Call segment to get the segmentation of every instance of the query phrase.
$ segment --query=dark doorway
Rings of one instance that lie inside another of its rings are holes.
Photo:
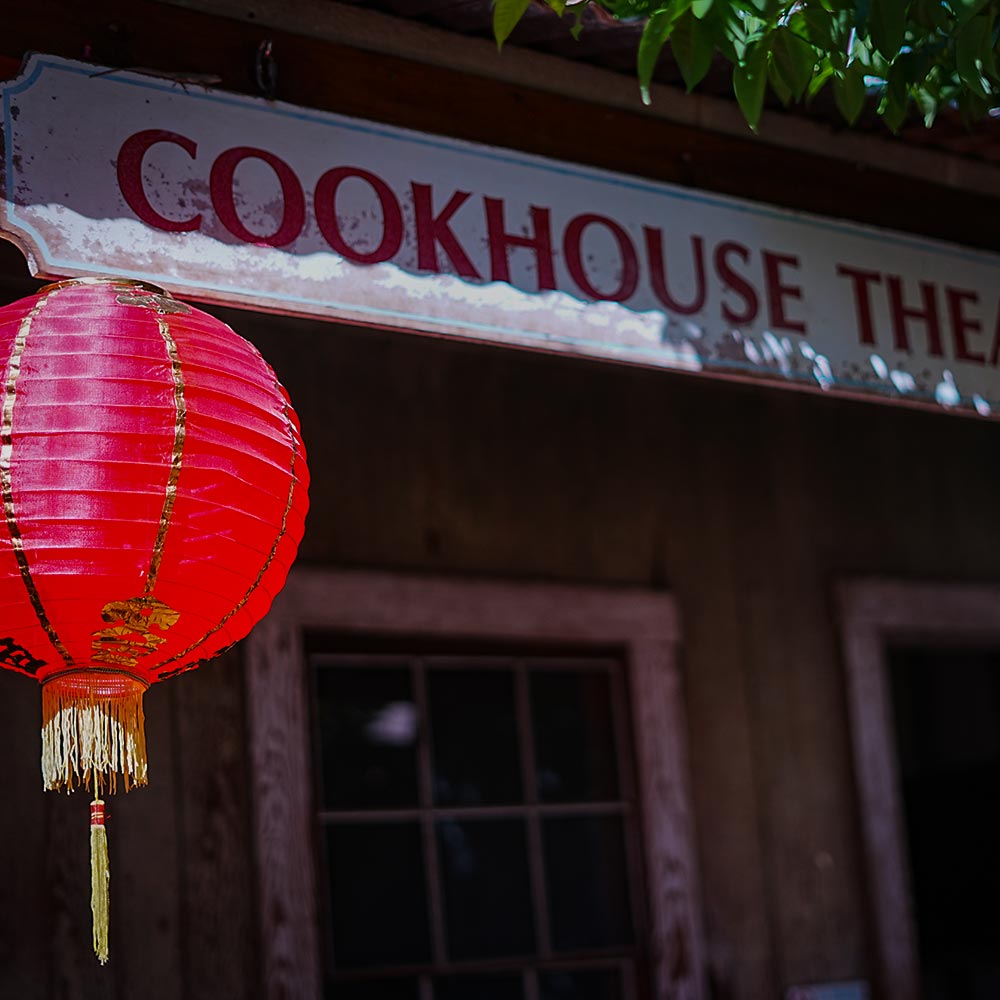
[[[898,646],[889,650],[890,676],[909,853],[912,892],[925,1000],[996,1000],[1000,995],[1000,649]]]

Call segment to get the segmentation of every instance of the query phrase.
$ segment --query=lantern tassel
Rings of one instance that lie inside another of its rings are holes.
[[[108,961],[109,953],[108,945],[109,923],[109,890],[110,874],[105,821],[105,805],[103,800],[95,797],[90,806],[91,819],[90,823],[91,837],[91,906],[93,918],[93,945],[95,954],[102,965]]]
[[[44,786],[47,790],[71,790],[78,785],[93,784],[95,797],[106,788],[112,792],[116,790],[118,772],[123,775],[125,790],[148,783],[142,698],[146,685],[136,678],[122,674],[74,672],[57,676],[44,683],[42,689],[42,771]]]

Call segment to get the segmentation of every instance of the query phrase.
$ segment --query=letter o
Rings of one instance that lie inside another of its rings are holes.
[[[210,189],[213,206],[218,217],[228,231],[243,242],[281,247],[292,243],[301,233],[305,220],[305,200],[301,185],[291,167],[277,156],[264,150],[251,147],[235,147],[220,154],[212,165],[210,176]],[[234,174],[238,165],[246,159],[259,159],[272,168],[277,176],[282,189],[283,211],[281,223],[274,233],[263,236],[252,232],[244,226],[237,213],[233,189]]]
[[[396,254],[401,246],[403,234],[403,223],[401,210],[398,200],[390,187],[378,176],[364,169],[355,167],[338,167],[325,172],[317,183],[314,199],[314,208],[318,225],[323,236],[335,252],[346,259],[359,264],[373,264],[388,260]],[[340,183],[351,176],[370,184],[380,203],[383,221],[383,234],[379,246],[367,253],[363,253],[350,246],[342,236],[336,214],[336,196]]]
[[[626,231],[615,220],[596,214],[586,213],[577,216],[569,222],[564,233],[563,250],[568,269],[574,281],[583,292],[595,300],[614,301],[624,301],[633,295],[637,287],[639,273],[637,253]],[[622,260],[622,271],[619,286],[613,293],[603,293],[591,283],[584,270],[581,249],[582,236],[587,227],[597,224],[605,226],[616,240]]]

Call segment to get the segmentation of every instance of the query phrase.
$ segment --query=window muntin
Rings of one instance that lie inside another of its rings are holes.
[[[310,657],[316,696],[319,820],[328,881],[328,985],[337,1000],[364,986],[366,1000],[418,997],[422,1000],[632,1000],[636,995],[644,927],[635,791],[623,664],[612,657],[337,655],[314,651]],[[379,852],[393,854],[381,866]]]

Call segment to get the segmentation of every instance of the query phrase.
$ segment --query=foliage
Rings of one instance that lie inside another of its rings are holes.
[[[813,98],[823,87],[831,87],[838,109],[848,123],[853,124],[870,98],[890,130],[897,131],[913,105],[929,128],[941,108],[955,105],[967,122],[978,120],[1000,101],[1000,0],[583,0],[568,7],[565,0],[543,0],[561,16],[568,10],[576,16],[574,34],[578,34],[586,4],[596,4],[623,22],[645,20],[637,57],[637,72],[643,100],[647,103],[655,65],[668,45],[690,92],[704,77],[718,54],[732,65],[734,93],[749,127],[756,129],[768,88],[784,104]],[[532,0],[494,0],[494,34],[501,46],[527,9]]]

